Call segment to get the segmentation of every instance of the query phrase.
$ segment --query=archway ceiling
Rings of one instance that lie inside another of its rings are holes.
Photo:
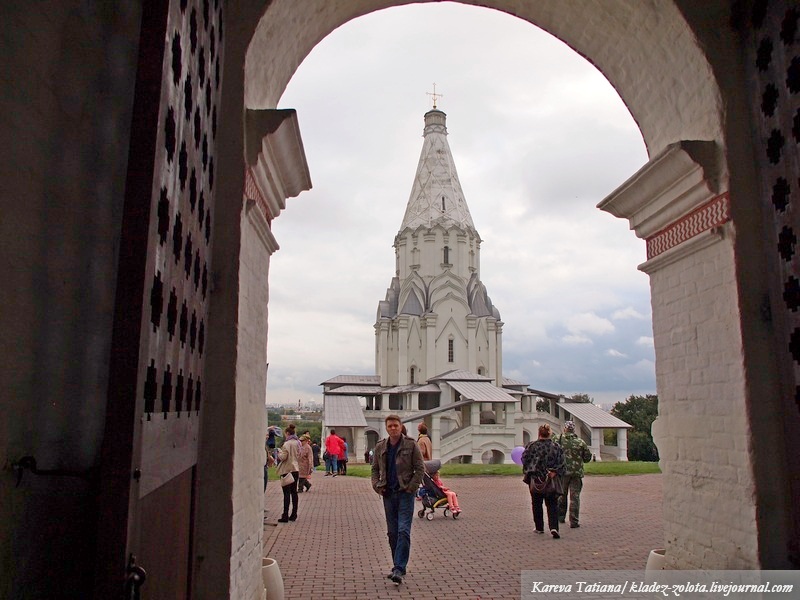
[[[638,124],[651,156],[672,142],[691,139],[722,140],[719,94],[712,71],[691,30],[673,2],[642,2],[638,0],[598,0],[564,1],[494,0],[466,1],[460,3],[493,8],[523,19],[556,36],[598,68],[615,88]],[[262,109],[275,108],[287,84],[300,64],[317,43],[337,28],[350,20],[384,8],[417,3],[404,0],[353,0],[346,2],[320,2],[316,0],[273,0],[268,5],[254,32],[247,54],[245,69],[245,101],[247,108]]]

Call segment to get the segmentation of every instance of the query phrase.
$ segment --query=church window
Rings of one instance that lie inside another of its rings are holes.
[[[449,252],[450,250],[448,246],[444,246],[443,251],[443,262],[446,264],[450,264],[449,257]]]
[[[445,203],[445,198],[443,195],[442,200],[442,211],[444,212],[446,210]]]
[[[448,362],[451,362],[450,363],[454,362],[454,340],[449,338],[448,343]]]
[[[410,370],[410,384],[415,384],[415,367],[411,367]]]
[[[478,375],[484,375],[484,369],[483,367],[479,367],[478,370]]]

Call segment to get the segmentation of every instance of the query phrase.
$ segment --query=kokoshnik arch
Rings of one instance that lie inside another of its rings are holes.
[[[8,131],[18,142],[8,156],[3,212],[2,368],[0,389],[12,391],[3,403],[0,567],[7,596],[56,597],[66,589],[94,589],[95,598],[119,597],[128,564],[148,561],[150,593],[175,593],[197,598],[260,598],[262,495],[257,473],[263,458],[263,393],[266,377],[268,262],[277,245],[269,226],[290,197],[311,186],[294,112],[274,110],[287,82],[314,45],[347,20],[403,2],[354,0],[348,2],[165,0],[112,11],[67,1],[43,15],[24,6],[3,5],[4,57],[15,86],[0,101]],[[640,268],[650,275],[660,414],[654,426],[665,482],[664,515],[668,566],[680,568],[737,569],[798,567],[798,469],[800,412],[796,401],[800,360],[795,219],[800,69],[797,6],[788,1],[630,1],[538,2],[486,0],[478,4],[513,14],[555,35],[593,63],[617,90],[642,131],[651,160],[599,205],[626,220],[647,245],[648,259]],[[190,194],[192,168],[206,204],[202,220]],[[188,370],[179,389],[177,364],[192,371],[194,405],[187,405]],[[182,253],[174,273],[164,271],[179,248]],[[170,108],[176,114],[175,129],[163,126]],[[179,552],[163,550],[165,535]],[[57,560],[75,549],[72,562]]]

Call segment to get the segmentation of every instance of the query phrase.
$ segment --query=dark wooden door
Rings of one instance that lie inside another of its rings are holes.
[[[209,0],[160,0],[144,3],[127,184],[121,236],[109,389],[98,508],[98,556],[95,598],[114,598],[126,595],[126,571],[139,574],[138,597],[149,599],[183,599],[191,597],[191,564],[196,465],[203,403],[204,361],[211,254],[217,109],[221,86],[222,2]],[[147,574],[142,584],[141,572],[129,568],[135,565]]]

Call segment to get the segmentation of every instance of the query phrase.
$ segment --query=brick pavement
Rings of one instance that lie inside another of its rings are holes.
[[[334,478],[315,473],[311,492],[299,495],[299,519],[293,523],[271,525],[282,511],[282,494],[279,483],[271,480],[266,495],[267,523],[264,534],[264,553],[278,561],[289,598],[374,600],[380,598],[418,598],[455,600],[520,599],[520,574],[521,570],[574,569],[643,569],[650,549],[663,546],[661,475],[648,475],[584,478],[580,529],[561,528],[561,540],[534,534],[529,493],[519,477],[445,477],[457,494],[463,511],[459,519],[445,518],[439,509],[433,521],[413,517],[411,557],[405,582],[399,588],[385,578],[391,567],[382,503],[371,489],[369,479],[341,476]]]

